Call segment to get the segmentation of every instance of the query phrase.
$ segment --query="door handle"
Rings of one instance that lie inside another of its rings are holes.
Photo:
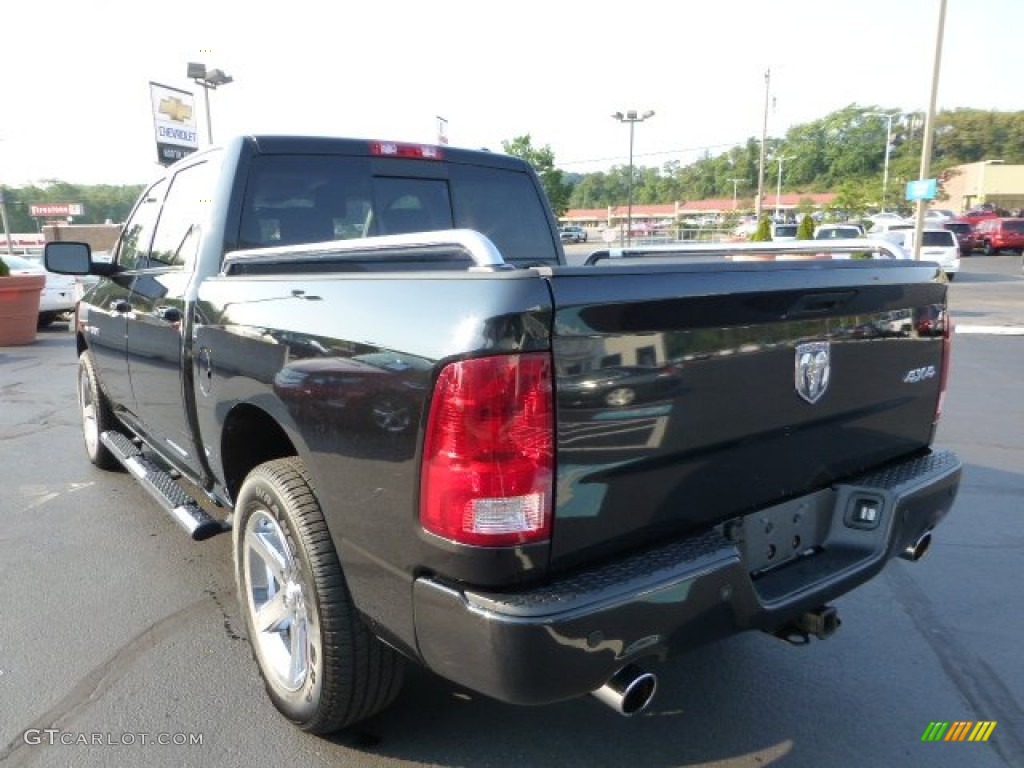
[[[182,314],[179,308],[173,307],[158,307],[155,314],[161,319],[170,324],[180,323],[182,319]]]
[[[108,306],[112,312],[124,314],[131,311],[131,304],[125,299],[113,299]]]

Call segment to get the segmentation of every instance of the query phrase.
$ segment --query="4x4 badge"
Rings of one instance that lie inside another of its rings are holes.
[[[795,387],[798,394],[809,403],[814,404],[822,397],[828,387],[830,375],[830,346],[828,342],[810,342],[797,345],[795,357]]]

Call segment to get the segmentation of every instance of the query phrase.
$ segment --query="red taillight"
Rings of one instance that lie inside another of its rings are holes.
[[[943,312],[941,317],[942,321],[943,340],[939,390],[939,395],[932,424],[937,425],[942,414],[947,385],[949,368],[951,363],[951,348],[954,326],[948,310]]]
[[[370,155],[435,160],[444,160],[443,150],[438,146],[381,141],[370,142]]]
[[[545,540],[550,537],[552,515],[554,422],[551,359],[547,352],[473,359],[446,365],[438,379],[427,423],[421,480],[420,521],[426,531],[460,543],[484,546],[504,546]]]

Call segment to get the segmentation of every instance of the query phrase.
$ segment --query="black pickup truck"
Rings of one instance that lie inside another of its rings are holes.
[[[893,557],[920,558],[955,498],[962,468],[955,454],[931,448],[944,394],[950,342],[945,276],[933,263],[879,258],[761,260],[752,252],[605,251],[570,266],[541,186],[527,163],[501,154],[380,141],[244,136],[181,160],[141,195],[109,263],[94,261],[84,243],[49,243],[45,257],[50,270],[101,277],[77,307],[78,395],[88,458],[100,468],[126,467],[195,540],[231,530],[239,601],[258,666],[276,708],[305,730],[326,734],[371,716],[395,699],[406,662],[417,663],[465,688],[506,702],[539,705],[590,693],[627,716],[645,708],[656,690],[655,664],[678,652],[742,631],[757,629],[796,643],[830,635],[840,623],[832,601],[871,578]],[[859,239],[844,252],[886,254]],[[806,247],[788,243],[763,246],[776,255]]]

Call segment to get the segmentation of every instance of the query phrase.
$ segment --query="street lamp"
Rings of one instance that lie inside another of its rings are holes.
[[[732,178],[728,180],[733,183],[734,190],[733,191],[733,211],[737,210],[737,193],[738,183],[744,179]]]
[[[233,78],[219,69],[208,69],[204,63],[189,62],[187,66],[187,76],[204,88],[204,99],[207,128],[208,145],[213,143],[212,124],[210,109],[209,91],[223,85],[233,82]]]
[[[632,204],[633,162],[634,128],[635,124],[654,116],[655,112],[651,110],[646,111],[640,116],[634,109],[626,112],[616,112],[611,116],[616,120],[629,124],[629,160],[627,184],[627,212],[626,239],[627,245],[631,244],[632,216]]]
[[[758,182],[757,195],[755,203],[755,211],[756,219],[759,223],[762,215],[764,193],[764,180],[766,149],[767,127],[770,97],[770,67],[765,74],[765,96],[764,113],[758,171]]]
[[[896,113],[876,112],[873,111],[869,112],[864,112],[865,116],[870,116],[883,118],[887,120],[886,142],[884,160],[883,181],[881,205],[882,212],[886,211],[887,190],[889,170],[889,161],[891,145],[892,123],[894,118],[900,116],[900,113]]]
[[[777,220],[780,218],[781,204],[781,190],[783,170],[783,162],[792,158],[788,156],[781,156],[781,155],[776,158],[778,162],[778,174],[777,191],[775,216]]]

